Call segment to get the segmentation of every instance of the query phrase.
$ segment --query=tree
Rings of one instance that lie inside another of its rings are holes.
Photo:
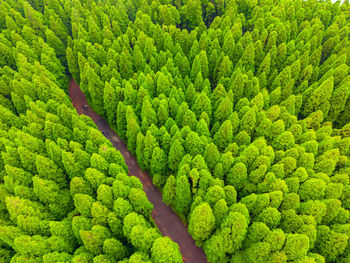
[[[151,102],[150,102],[148,97],[146,97],[145,99],[144,97],[141,113],[142,125],[142,129],[143,133],[146,133],[149,126],[150,126],[153,124],[157,125],[158,121],[156,112],[155,111],[152,106]]]
[[[45,237],[37,235],[33,236],[23,235],[14,239],[14,245],[18,250],[19,253],[25,255],[42,256],[50,252],[49,245],[47,239]]]
[[[226,202],[228,206],[231,206],[237,202],[237,192],[233,185],[226,185],[224,188],[226,198],[225,200],[225,204]],[[226,205],[220,205],[220,207],[224,207]]]
[[[133,212],[133,208],[129,201],[123,198],[119,197],[118,199],[114,201],[114,205],[113,208],[116,215],[121,219],[125,218],[129,213]]]
[[[245,237],[248,225],[245,218],[242,214],[235,212],[230,212],[228,216],[225,219],[221,226],[221,228],[216,235],[213,235],[211,239],[208,240],[204,246],[204,250],[209,252],[210,246],[212,246],[215,239],[219,238],[216,236],[222,236],[222,245],[219,246],[219,256],[222,252],[229,253],[233,253],[241,248],[241,243]]]
[[[306,100],[303,113],[304,116],[307,116],[313,112],[317,110],[321,110],[323,114],[324,118],[325,117],[327,116],[330,109],[329,99],[331,98],[333,90],[333,85],[334,81],[333,77],[326,79],[318,88],[317,88],[312,92],[307,100]]]
[[[132,85],[130,81],[125,81],[124,83],[123,92],[124,98],[124,102],[126,106],[130,106],[134,107],[137,100],[137,93],[133,86]]]
[[[181,20],[184,21],[186,27],[190,30],[194,29],[197,26],[201,23],[203,19],[202,16],[202,9],[201,2],[197,0],[191,0],[186,3],[186,4],[182,6],[180,12],[181,16]]]
[[[143,70],[145,66],[145,60],[139,46],[137,44],[134,48],[133,61],[133,65],[135,69],[136,73],[138,71],[143,71]]]
[[[281,214],[280,213],[276,208],[269,207],[265,209],[264,209],[259,215],[257,220],[264,223],[271,229],[276,228],[279,226],[281,218]]]
[[[306,235],[296,234],[290,234],[288,235],[287,236],[284,251],[286,254],[288,259],[291,260],[297,259],[302,257],[306,255],[309,248],[309,239]]]
[[[161,23],[167,25],[172,25],[177,24],[181,21],[180,20],[179,14],[177,10],[174,6],[163,5],[160,5],[158,9],[159,9],[159,15]]]
[[[158,108],[157,115],[159,122],[160,125],[165,125],[165,124],[169,117],[169,109],[167,100],[161,100],[160,104]]]
[[[245,251],[247,256],[250,261],[261,262],[265,262],[269,260],[270,252],[270,247],[269,243],[263,242],[258,242],[253,244]]]
[[[215,225],[215,218],[211,208],[208,204],[204,202],[195,208],[193,212],[191,213],[189,221],[189,227],[188,225],[189,232],[194,239],[199,242],[204,241],[211,236],[213,229],[214,231]]]
[[[89,75],[88,82],[88,89],[92,104],[95,109],[99,115],[103,115],[104,112],[103,101],[104,86],[103,83],[93,67],[90,66],[88,62],[87,62],[85,68],[84,66],[85,73],[88,77]]]
[[[195,81],[197,77],[201,72],[201,63],[199,57],[199,55],[197,55],[194,59],[193,64],[192,62],[192,67],[190,75],[191,77],[192,82],[196,82]]]
[[[225,251],[224,242],[224,236],[219,233],[214,233],[216,234],[212,235],[210,239],[206,241],[203,248],[207,257],[208,261],[213,262],[228,262],[228,258]]]
[[[217,163],[219,162],[220,158],[220,153],[217,147],[214,143],[210,143],[206,148],[204,155],[205,160],[207,165],[208,165],[209,169],[213,170]]]
[[[202,92],[196,98],[193,105],[193,111],[196,115],[197,119],[200,117],[203,112],[205,112],[208,114],[209,118],[212,116],[212,107],[211,102],[206,93]]]
[[[153,209],[153,205],[149,202],[145,193],[142,189],[131,188],[129,194],[129,198],[130,202],[133,207],[134,211],[135,211],[138,213],[142,214],[146,217],[149,216]]]
[[[348,239],[348,237],[346,234],[337,232],[330,230],[328,226],[322,225],[318,227],[317,232],[317,248],[320,250],[321,254],[325,256],[327,261],[328,260],[335,260],[338,256],[342,254],[346,247]]]
[[[187,154],[188,152],[191,156],[195,156],[199,154],[203,154],[205,145],[204,144],[204,143],[197,133],[195,132],[189,132],[187,136],[186,137],[185,143],[184,143]]]
[[[176,179],[175,192],[174,205],[176,210],[180,213],[185,215],[188,213],[192,200],[192,196],[191,192],[190,185],[185,175],[181,176]]]
[[[49,253],[43,256],[44,263],[45,262],[54,262],[55,260],[66,261],[70,261],[72,260],[72,256],[70,254],[63,252],[64,253],[60,253],[56,251],[52,253]]]
[[[153,152],[155,148],[159,146],[157,140],[152,134],[150,130],[148,130],[144,139],[144,143],[143,156],[144,164],[146,168],[147,169],[151,169],[151,164]]]
[[[208,122],[205,120],[210,118],[205,117],[207,116],[205,112],[201,115],[203,116],[199,121],[196,128],[196,132],[200,135],[198,136],[204,136],[209,138],[210,137],[210,133],[208,125]]]
[[[273,141],[273,145],[274,149],[279,150],[286,150],[291,148],[294,146],[295,140],[293,134],[289,131],[285,131],[277,136]],[[275,128],[272,125],[271,129]]]
[[[74,195],[78,193],[85,194],[89,195],[90,197],[93,193],[93,190],[89,184],[84,178],[78,176],[73,178],[72,179],[70,182],[70,191],[73,197],[74,197]]]
[[[252,135],[252,133],[254,130],[255,125],[256,121],[256,114],[254,110],[255,109],[249,109],[243,116],[240,122],[240,129],[245,131],[250,135]]]
[[[173,205],[175,201],[175,192],[176,180],[174,176],[172,175],[170,175],[167,180],[165,185],[163,189],[163,202],[164,202],[169,205]]]
[[[243,68],[244,66],[246,70],[246,71],[253,70],[254,70],[255,51],[254,45],[252,42],[251,44],[246,47],[243,54],[241,58]]]
[[[347,85],[346,83],[342,85],[339,88],[335,89],[330,100],[330,109],[329,113],[327,117],[328,120],[334,122],[342,111],[344,110],[346,102],[347,101],[350,94],[350,90]]]
[[[61,187],[65,187],[67,184],[65,176],[62,170],[51,160],[47,158],[40,155],[37,155],[36,160],[36,169],[38,173],[41,178],[51,180],[55,182]]]
[[[152,247],[151,252],[151,256],[152,262],[159,263],[164,263],[169,262],[174,263],[178,263],[182,262],[182,258],[178,245],[174,242],[171,241],[169,237],[162,237],[157,239],[156,239]]]
[[[158,231],[154,228],[146,228],[140,225],[134,226],[131,232],[131,241],[134,247],[146,253],[149,253],[156,239],[160,238],[160,235]]]
[[[223,122],[219,129],[214,136],[214,141],[220,150],[224,150],[232,141],[233,137],[232,125],[230,120],[227,120]]]
[[[132,212],[133,213],[129,213],[128,215],[124,217],[123,224],[123,234],[130,240],[133,227],[140,225],[141,226],[148,228],[149,226],[149,224],[142,215]]]
[[[123,49],[120,55],[119,69],[121,70],[121,75],[123,78],[128,80],[128,79],[132,77],[133,73],[132,64],[132,57],[129,52],[127,48],[123,48]]]
[[[300,187],[299,190],[299,195],[301,200],[305,200],[305,201],[309,200],[313,200],[322,199],[325,193],[326,185],[326,183],[321,179],[311,178],[303,183]]]
[[[170,148],[168,158],[168,164],[170,169],[174,171],[176,171],[178,170],[178,166],[180,162],[185,154],[185,152],[181,142],[179,139],[175,139]]]
[[[233,66],[232,62],[228,56],[224,56],[224,57],[221,63],[219,69],[218,67],[218,72],[217,81],[219,81],[222,77],[226,77],[229,78],[231,76],[232,72]]]
[[[217,122],[221,123],[228,119],[231,114],[232,114],[233,108],[233,104],[228,96],[225,99],[221,101],[221,102],[218,106],[217,110],[215,112],[214,117],[214,121]]]
[[[121,260],[128,254],[127,249],[120,241],[114,238],[109,238],[111,239],[106,239],[103,244],[103,253],[114,258],[116,260]]]
[[[126,109],[126,117],[127,129],[126,133],[127,143],[132,153],[135,153],[136,147],[137,136],[140,131],[140,128],[138,122],[132,109],[129,105]]]
[[[162,72],[160,72],[157,81],[157,95],[165,94],[165,95],[169,96],[171,88],[171,84],[170,79],[168,73],[167,75]]]
[[[77,209],[81,215],[87,217],[91,217],[91,208],[94,201],[93,198],[88,195],[84,194],[75,194],[74,197],[74,204]]]
[[[110,233],[108,229],[108,228],[102,226],[96,225],[92,227],[90,231],[82,230],[80,231],[80,235],[86,249],[90,252],[95,255],[97,255],[102,254],[104,241],[109,238],[110,238]]]
[[[91,164],[91,168],[95,168],[95,169],[100,171],[101,172],[106,174],[109,168],[109,163],[100,155],[96,153],[93,153],[91,156],[90,162]]]
[[[118,100],[115,88],[110,84],[107,82],[105,83],[103,99],[104,101],[104,109],[107,115],[108,121],[109,123],[114,125],[116,119],[118,104]]]
[[[206,51],[202,49],[199,54],[199,59],[201,66],[201,72],[204,79],[208,79],[209,77],[209,69],[207,53]],[[204,32],[203,35],[205,34]]]
[[[167,171],[167,160],[166,155],[162,149],[158,147],[154,148],[151,161],[151,172],[153,175],[158,174],[164,177],[164,173],[165,175]]]

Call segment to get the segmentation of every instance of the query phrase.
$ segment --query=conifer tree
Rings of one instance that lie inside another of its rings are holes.
[[[333,4],[328,1],[264,1],[258,4],[256,0],[218,1],[131,1],[67,1],[50,0],[14,1],[4,0],[0,6],[0,193],[0,258],[5,262],[182,262],[180,251],[175,243],[161,236],[149,218],[152,208],[139,180],[128,176],[129,171],[123,157],[96,127],[94,120],[83,114],[79,118],[72,107],[68,95],[68,81],[71,76],[81,88],[91,108],[76,109],[90,115],[94,111],[106,120],[136,156],[140,168],[149,171],[153,183],[163,193],[163,200],[179,213],[197,245],[202,247],[209,262],[348,262],[350,190],[348,177],[350,136],[348,6],[348,1]],[[71,86],[73,103],[76,99],[75,86]],[[112,133],[104,135],[119,145]]]
[[[168,160],[169,168],[173,170],[173,171],[177,171],[178,167],[179,164],[185,154],[184,147],[183,147],[181,142],[179,139],[175,139],[172,144],[169,151],[169,155]]]
[[[184,215],[188,213],[192,200],[191,190],[190,189],[190,185],[186,176],[181,176],[176,179],[175,191],[174,204],[176,210],[180,213]]]
[[[231,121],[227,120],[226,120],[220,127],[216,134],[214,136],[214,141],[215,143],[219,148],[221,150],[225,149],[232,141],[233,138],[233,134]]]
[[[210,207],[207,203],[203,203],[195,208],[190,218],[189,223],[189,232],[193,237],[195,240],[202,241],[206,240],[211,234],[214,228],[215,224],[215,218],[211,208]]]
[[[304,116],[306,116],[313,112],[317,110],[321,110],[325,118],[328,114],[330,107],[329,101],[327,101],[331,98],[333,90],[333,85],[334,81],[333,78],[328,78],[330,79],[325,80],[319,87],[314,90],[308,99],[306,99],[306,100],[303,112]]]

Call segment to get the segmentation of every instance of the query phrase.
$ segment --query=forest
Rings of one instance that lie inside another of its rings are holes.
[[[326,0],[1,0],[0,8],[0,262],[21,263],[87,262],[100,263],[179,263],[184,261],[178,244],[160,233],[151,215],[153,208],[138,177],[130,176],[123,156],[101,132],[89,117],[77,114],[68,93],[69,80],[73,79],[78,83],[92,109],[106,120],[124,141],[142,169],[148,172],[163,195],[163,199],[181,218],[198,247],[202,248],[210,263],[281,263],[285,262],[310,263],[350,262],[350,38],[350,0],[333,2]]]

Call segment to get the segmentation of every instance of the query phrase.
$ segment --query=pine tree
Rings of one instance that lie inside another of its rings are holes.
[[[330,105],[329,115],[328,113],[327,119],[333,122],[336,121],[340,113],[344,110],[346,102],[347,101],[350,94],[350,90],[346,83],[345,83],[333,91],[332,96],[329,101]]]
[[[211,208],[208,204],[205,202],[195,208],[191,215],[189,222],[189,232],[195,240],[199,241],[203,241],[210,237],[215,226],[215,218]]]
[[[46,29],[45,34],[47,41],[47,42],[50,46],[51,47],[55,49],[55,52],[57,56],[61,61],[61,62],[65,62],[65,59],[66,49],[63,42],[49,29]]]
[[[188,212],[192,201],[192,197],[190,187],[190,185],[186,176],[181,176],[176,179],[175,192],[175,196],[174,205],[176,210],[181,214],[186,215]]]
[[[233,105],[229,97],[226,97],[225,99],[221,101],[221,102],[218,106],[217,110],[215,112],[214,117],[214,121],[217,122],[221,123],[226,120],[227,120],[230,115],[231,115],[233,107]]]
[[[125,113],[126,123],[126,133],[127,143],[130,150],[134,153],[135,153],[136,147],[137,136],[140,131],[140,128],[138,122],[132,109],[129,105],[128,107],[127,105]]]
[[[180,251],[178,246],[174,241],[173,243],[169,237],[162,237],[157,239],[156,239],[152,247],[151,251],[151,258],[153,262],[157,263],[161,263],[166,261],[169,262],[174,263],[178,263],[182,262],[182,259]]]
[[[199,73],[201,73],[202,69],[201,68],[201,62],[198,54],[194,59],[193,63],[192,64],[191,74],[190,74],[192,82],[196,82],[195,81]]]
[[[201,2],[198,0],[189,0],[186,4],[182,6],[180,11],[182,19],[181,20],[185,22],[185,26],[190,30],[194,29],[197,26],[203,21],[202,14],[202,9]]]
[[[233,66],[232,62],[231,61],[228,56],[224,56],[224,57],[218,69],[217,81],[218,81],[223,77],[230,77],[232,72]]]
[[[128,79],[132,77],[133,73],[132,64],[132,58],[128,50],[129,49],[123,48],[122,53],[121,51],[120,58],[119,67],[121,75],[124,79]]]
[[[311,93],[310,97],[306,100],[303,112],[303,115],[306,116],[317,110],[321,110],[323,112],[323,116],[326,118],[330,109],[329,99],[331,98],[333,90],[333,84],[334,80],[333,77],[326,80],[317,88]]]
[[[117,111],[117,115],[116,122],[119,136],[122,138],[126,138],[127,124],[125,114],[125,105],[120,101],[118,104]]]
[[[169,167],[172,171],[177,171],[178,167],[179,164],[185,154],[184,147],[183,147],[181,142],[179,139],[175,139],[172,144],[169,151],[168,163]]]
[[[232,126],[231,121],[227,120],[220,126],[220,127],[216,134],[214,136],[214,141],[220,150],[224,150],[232,141],[233,137]]]
[[[116,116],[118,104],[118,100],[117,95],[115,89],[112,85],[107,82],[105,83],[103,99],[104,99],[104,109],[107,115],[108,121],[110,123],[114,124],[116,120]]]
[[[143,70],[145,66],[145,60],[141,51],[139,47],[137,46],[134,47],[133,61],[133,65],[135,69],[136,73],[138,71],[143,71]]]
[[[196,99],[193,106],[193,110],[196,115],[197,118],[199,118],[202,113],[205,112],[206,112],[209,117],[210,118],[212,114],[212,109],[211,102],[207,95],[203,92],[199,94]]]
[[[89,95],[90,95],[93,106],[99,115],[103,115],[104,111],[103,102],[103,97],[104,87],[102,82],[100,78],[92,67],[88,66],[85,66],[85,73],[88,77],[89,75],[88,81],[88,85]]]
[[[174,205],[174,204],[175,198],[174,200],[175,194],[175,190],[176,180],[174,176],[172,175],[170,175],[167,180],[165,185],[163,189],[163,202],[164,202],[169,205]]]
[[[152,174],[158,174],[162,175],[166,174],[166,156],[164,152],[161,148],[157,147],[155,147],[152,154],[151,165],[151,170]]]
[[[154,149],[159,146],[157,140],[152,134],[150,130],[148,130],[146,134],[144,139],[144,143],[143,158],[145,167],[150,170],[151,168],[151,162]]]
[[[141,113],[142,125],[142,129],[143,133],[146,133],[148,128],[152,125],[152,124],[157,125],[158,121],[156,112],[155,111],[152,106],[151,102],[150,102],[148,97],[145,97],[143,101]]]

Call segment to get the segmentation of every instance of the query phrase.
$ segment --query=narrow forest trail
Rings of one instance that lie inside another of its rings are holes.
[[[154,208],[151,214],[154,221],[162,234],[170,238],[179,245],[182,255],[183,261],[186,263],[202,263],[207,261],[203,250],[195,245],[195,242],[189,234],[186,227],[182,221],[171,208],[162,201],[162,195],[157,187],[153,184],[151,179],[147,172],[143,171],[139,166],[136,159],[129,151],[124,141],[121,140],[117,134],[113,131],[105,120],[97,114],[89,107],[83,108],[83,105],[88,105],[86,98],[78,85],[74,79],[72,79],[69,85],[69,95],[75,108],[79,115],[83,114],[91,117],[101,132],[103,132],[105,137],[109,139],[113,143],[114,147],[121,152],[129,169],[129,174],[138,177],[143,185],[143,188],[150,202],[153,204]]]

